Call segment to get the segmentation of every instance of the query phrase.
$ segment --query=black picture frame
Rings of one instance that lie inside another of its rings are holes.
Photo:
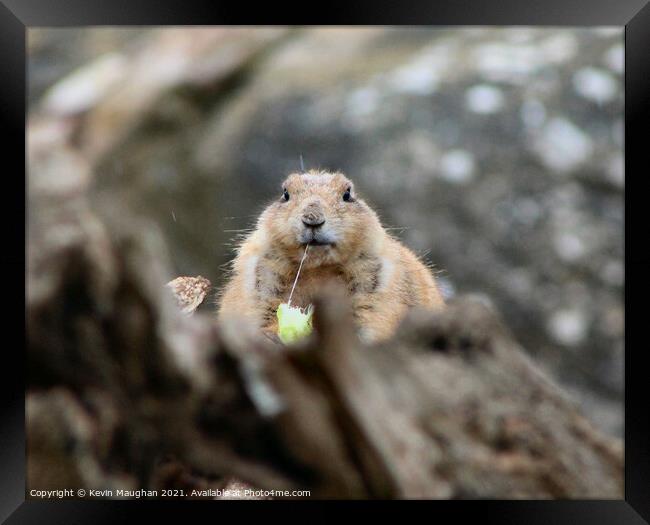
[[[11,184],[1,207],[4,245],[0,261],[11,295],[5,295],[4,329],[19,332],[18,304],[24,304],[25,295],[16,276],[25,265],[24,239],[17,220],[25,213],[27,177],[23,181],[15,172],[26,168],[25,141],[26,109],[26,29],[34,26],[130,25],[315,24],[483,25],[625,26],[625,132],[626,184],[625,199],[626,339],[630,341],[642,332],[644,309],[630,307],[634,300],[650,296],[648,273],[650,260],[641,240],[645,232],[645,212],[641,187],[646,170],[644,160],[650,116],[650,7],[647,0],[448,0],[424,3],[378,1],[339,6],[332,3],[295,5],[283,16],[277,4],[248,6],[203,1],[119,0],[0,0],[0,106],[5,184]],[[448,521],[472,517],[498,523],[556,524],[567,523],[621,524],[650,522],[650,419],[645,401],[644,345],[627,345],[625,349],[625,500],[415,502],[431,519]],[[0,368],[3,407],[0,417],[0,518],[10,523],[103,523],[128,521],[144,512],[148,521],[161,511],[170,519],[187,519],[189,505],[184,502],[81,501],[25,501],[24,360],[6,332]],[[271,507],[286,512],[285,505],[308,505],[304,502],[247,502],[254,505],[245,507],[242,502],[230,502],[241,521],[251,509],[267,511]],[[369,507],[351,502],[334,508],[319,502],[319,518],[333,511],[352,517],[362,511],[367,520]],[[401,518],[404,506],[382,502],[379,506],[383,515],[390,508]],[[213,513],[214,519],[222,519],[222,515]],[[12,365],[11,356],[19,356]]]

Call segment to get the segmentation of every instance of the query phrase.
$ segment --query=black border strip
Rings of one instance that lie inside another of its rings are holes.
[[[304,4],[316,17],[310,17],[294,5],[286,16],[275,3],[265,8],[229,5],[202,1],[168,2],[148,0],[0,0],[0,68],[0,114],[3,125],[4,179],[21,198],[10,192],[0,208],[5,241],[0,259],[6,282],[16,290],[6,301],[5,327],[19,328],[16,303],[24,302],[25,296],[18,279],[12,278],[25,264],[24,239],[16,223],[25,200],[25,181],[8,168],[11,159],[19,171],[25,170],[25,26],[267,24],[271,23],[455,25],[487,25],[626,26],[626,103],[625,107],[626,165],[626,340],[643,324],[644,308],[630,308],[633,298],[650,298],[649,278],[650,256],[642,243],[632,244],[633,230],[638,229],[637,238],[647,237],[645,207],[633,201],[644,197],[639,185],[648,171],[646,156],[650,115],[650,7],[645,0],[525,0],[442,0],[414,5],[395,1],[360,2],[340,8],[330,3]],[[646,403],[647,369],[642,365],[645,349],[643,344],[626,347],[626,406],[625,411],[626,479],[625,501],[559,501],[421,502],[434,520],[476,517],[482,522],[542,524],[585,523],[606,524],[641,523],[650,517],[650,420]],[[19,504],[9,523],[91,523],[128,522],[130,518],[153,520],[161,507],[169,518],[188,519],[189,506],[181,502],[24,502],[24,378],[18,374],[9,357],[18,353],[7,333],[0,368],[3,405],[0,428],[0,518],[4,519]],[[228,502],[241,520],[251,508],[286,511],[286,502]],[[336,513],[362,511],[367,519],[369,505],[338,502]],[[387,509],[395,509],[401,517],[405,509],[400,502],[377,502],[383,516]],[[310,513],[317,504],[319,518],[334,508],[319,502],[309,502]],[[223,506],[217,510],[209,503],[213,519],[222,519]],[[292,511],[305,502],[290,502]]]
[[[626,305],[625,339],[636,343],[625,347],[625,453],[626,457],[625,482],[625,498],[646,520],[650,520],[650,415],[645,400],[648,395],[648,386],[645,346],[641,342],[641,332],[646,323],[644,309],[634,308],[634,297],[640,301],[650,293],[650,257],[647,246],[642,242],[647,236],[647,207],[641,203],[644,196],[642,183],[647,173],[648,127],[650,119],[650,35],[650,4],[648,4],[626,25],[625,90],[625,171],[626,175],[625,204],[625,253],[626,279],[625,283]],[[632,237],[635,230],[637,243],[633,244]]]
[[[5,296],[6,300],[2,322],[3,333],[0,357],[0,389],[3,395],[0,416],[0,519],[4,519],[24,499],[25,487],[24,375],[25,369],[24,351],[19,350],[19,341],[25,337],[18,332],[25,321],[19,314],[24,311],[25,291],[19,278],[25,267],[25,255],[26,229],[22,230],[20,218],[26,218],[25,190],[26,178],[25,165],[26,61],[25,27],[5,6],[0,4],[0,111],[2,155],[2,179],[7,182],[10,189],[0,208],[0,234],[6,242],[0,252],[0,275],[4,275],[10,294]],[[10,336],[7,329],[14,331],[15,338]]]
[[[245,4],[200,0],[187,1],[129,0],[96,1],[84,0],[2,0],[26,26],[127,25],[179,25],[242,24],[246,25],[269,24],[320,24],[477,25],[540,25],[585,26],[600,25],[623,26],[646,4],[646,0],[506,0],[448,0],[409,2],[394,0],[358,0],[354,2],[314,2],[294,3],[285,10],[276,2],[266,3],[258,2],[252,9]]]

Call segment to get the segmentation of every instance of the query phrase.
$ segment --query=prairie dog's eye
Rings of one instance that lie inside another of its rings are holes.
[[[286,188],[284,189],[283,190],[283,195],[282,197],[285,202],[289,200],[290,198],[290,196]]]
[[[348,187],[344,193],[343,196],[343,200],[347,202],[351,200],[351,187]]]

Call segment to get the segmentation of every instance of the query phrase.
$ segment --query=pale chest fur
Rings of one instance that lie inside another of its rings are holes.
[[[334,284],[347,290],[354,306],[355,299],[382,292],[387,288],[397,266],[389,259],[361,253],[353,262],[348,261],[345,267],[338,265],[327,265],[312,267],[304,266],[292,296],[292,305],[305,307],[312,303],[320,291]],[[279,304],[288,300],[298,267],[294,264],[283,263],[271,257],[259,256],[249,261],[245,279],[247,292],[265,311],[264,318],[269,319]]]

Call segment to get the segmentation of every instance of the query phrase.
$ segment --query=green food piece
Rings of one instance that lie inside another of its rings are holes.
[[[281,341],[285,344],[291,344],[308,336],[312,331],[312,324],[313,308],[311,305],[305,310],[298,307],[293,307],[286,303],[281,303],[277,309],[278,327],[278,335]]]

